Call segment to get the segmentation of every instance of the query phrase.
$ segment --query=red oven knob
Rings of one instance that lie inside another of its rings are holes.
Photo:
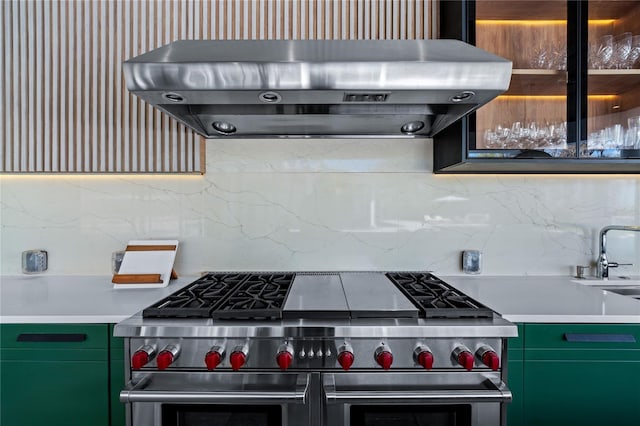
[[[456,362],[470,372],[473,368],[474,364],[474,356],[466,346],[461,345],[455,348],[453,352],[453,355]]]
[[[376,360],[381,367],[386,370],[390,369],[391,366],[393,361],[393,356],[390,352],[384,351],[383,350],[376,358]]]
[[[155,353],[155,348],[150,345],[144,345],[137,350],[133,355],[131,359],[131,365],[132,369],[137,370],[141,369],[144,366],[150,361]]]
[[[498,370],[500,366],[500,360],[497,354],[491,347],[487,346],[482,346],[477,350],[476,354],[483,364],[490,368],[494,371]]]
[[[433,368],[433,366],[434,358],[432,353],[428,351],[422,351],[418,356],[417,362],[424,368],[429,370]]]
[[[382,368],[386,370],[390,369],[393,361],[393,356],[390,348],[386,345],[383,344],[376,348],[375,355],[375,360]]]
[[[211,351],[206,354],[205,359],[205,363],[208,370],[213,370],[219,365],[222,360],[222,357],[220,353],[215,351]]]
[[[426,346],[426,345],[418,344],[414,350],[413,355],[414,361],[421,366],[426,369],[432,369],[434,361],[434,357],[429,347]]]
[[[149,356],[146,352],[142,351],[138,351],[132,356],[132,360],[131,365],[134,370],[138,370],[140,369],[149,362]]]
[[[462,351],[458,356],[458,363],[470,372],[473,368],[474,362],[474,358],[472,354],[471,353],[467,351]]]
[[[340,352],[338,356],[338,361],[341,366],[345,371],[349,370],[352,365],[354,361],[354,356],[352,352],[348,351],[344,351]]]
[[[289,368],[292,363],[293,359],[294,350],[292,346],[288,343],[284,343],[278,347],[276,357],[276,361],[281,370],[285,370]]]
[[[349,343],[345,342],[336,349],[338,353],[337,358],[338,362],[342,368],[346,371],[350,369],[353,364],[355,358],[353,353],[353,349]]]
[[[232,369],[232,370],[237,371],[245,364],[246,360],[246,356],[244,352],[240,351],[234,351],[230,356],[230,361]]]
[[[416,362],[424,368],[428,370],[432,369],[433,367],[434,358],[433,354],[429,351],[428,350],[424,350],[424,351],[419,352],[417,356],[415,357]]]
[[[224,349],[219,346],[213,346],[205,356],[205,363],[208,370],[213,370],[222,362],[224,354]]]
[[[175,345],[167,345],[158,355],[156,360],[157,364],[159,370],[163,370],[170,366],[177,358],[179,354],[179,347]]]
[[[291,364],[293,359],[293,355],[288,352],[284,351],[277,354],[277,363],[281,370],[285,370],[289,368]]]
[[[157,363],[158,369],[163,370],[173,363],[174,359],[173,354],[167,351],[163,351],[158,354],[157,361],[156,359]]]

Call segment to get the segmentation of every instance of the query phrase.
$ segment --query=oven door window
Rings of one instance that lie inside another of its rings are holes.
[[[410,426],[467,426],[471,424],[471,405],[465,405],[417,406],[410,405],[396,406],[378,406],[352,405],[350,415],[351,421],[350,426],[391,426],[395,425]]]
[[[162,426],[282,426],[282,408],[278,405],[261,406],[255,405],[203,405],[163,404],[162,409]]]

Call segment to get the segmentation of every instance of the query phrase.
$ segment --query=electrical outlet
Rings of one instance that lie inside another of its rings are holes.
[[[118,273],[124,257],[125,253],[125,251],[116,251],[112,253],[111,263],[112,265],[112,271],[113,275]]]
[[[43,272],[48,269],[48,255],[47,251],[43,250],[28,250],[22,252],[22,272],[26,274],[35,274]]]
[[[466,250],[462,252],[462,269],[464,273],[471,274],[481,274],[482,252],[478,250]]]

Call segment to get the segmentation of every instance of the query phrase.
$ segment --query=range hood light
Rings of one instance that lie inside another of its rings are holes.
[[[163,93],[162,96],[163,98],[172,102],[178,103],[184,101],[184,97],[180,94],[171,92],[166,92],[168,93]]]
[[[424,128],[424,122],[420,121],[415,121],[404,124],[401,128],[401,131],[406,134],[412,134],[419,131],[423,128]]]
[[[227,135],[231,134],[236,132],[237,128],[230,123],[226,122],[215,121],[212,125],[215,130],[222,134]]]
[[[475,96],[475,93],[471,91],[465,91],[450,98],[451,101],[456,103],[461,102],[464,100],[469,100]]]
[[[264,92],[259,95],[259,99],[264,102],[269,103],[275,103],[280,102],[282,98],[281,95],[275,92],[270,91],[268,92]]]

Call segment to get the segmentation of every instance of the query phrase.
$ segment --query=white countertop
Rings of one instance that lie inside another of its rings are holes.
[[[116,323],[123,320],[193,281],[196,277],[182,277],[171,281],[167,287],[146,289],[113,289],[110,276],[74,276],[27,275],[23,276],[0,276],[0,323]]]
[[[554,276],[483,276],[441,276],[443,280],[499,313],[506,319],[513,322],[568,323],[640,323],[640,301],[627,296],[623,296],[586,285],[573,282],[574,277]]]
[[[132,315],[196,279],[196,277],[182,277],[173,281],[166,288],[146,289],[113,289],[110,276],[60,276],[39,275],[35,276],[0,276],[0,323],[116,323]],[[571,277],[549,276],[481,276],[441,276],[443,280],[500,313],[506,319],[514,322],[563,323],[640,323],[640,301],[573,282]]]

